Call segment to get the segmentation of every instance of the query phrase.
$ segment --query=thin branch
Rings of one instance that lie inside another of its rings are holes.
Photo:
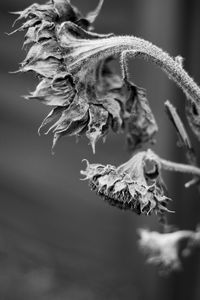
[[[192,146],[191,142],[187,133],[184,125],[180,117],[177,112],[176,108],[169,102],[171,101],[166,101],[165,104],[166,112],[168,116],[175,128],[179,139],[181,143],[181,144],[185,149],[186,154],[186,158],[189,164],[195,166],[197,166],[197,158],[195,154],[195,152]],[[186,187],[188,187],[199,182],[199,177],[197,177],[195,176],[192,180],[185,184]]]
[[[183,173],[190,174],[198,176],[200,176],[200,168],[199,168],[195,166],[184,164],[182,164],[170,161],[160,158],[160,162],[163,169],[170,171],[180,172]]]
[[[165,104],[166,112],[169,118],[173,124],[176,130],[181,143],[184,147],[186,151],[186,157],[189,163],[193,165],[197,166],[197,159],[193,148],[189,137],[187,133],[184,125],[180,117],[177,112],[176,108],[169,102],[171,101],[166,101]]]

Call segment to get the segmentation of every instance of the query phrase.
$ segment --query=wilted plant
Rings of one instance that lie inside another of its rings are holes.
[[[186,151],[188,164],[180,164],[162,159],[151,150],[141,150],[145,145],[153,142],[158,127],[146,96],[146,90],[129,81],[127,57],[142,58],[157,65],[182,89],[186,96],[186,113],[188,121],[196,137],[200,142],[200,89],[183,68],[181,56],[173,58],[161,49],[147,41],[133,36],[116,36],[112,34],[98,34],[93,31],[93,24],[100,11],[104,0],[100,0],[96,9],[85,16],[67,0],[50,0],[44,5],[34,4],[23,11],[14,13],[19,15],[15,23],[25,19],[23,24],[13,32],[26,30],[24,45],[28,50],[27,56],[21,64],[19,72],[26,72],[31,71],[37,74],[39,83],[34,91],[25,98],[30,99],[36,99],[53,108],[39,127],[39,134],[46,128],[45,133],[53,132],[53,149],[60,137],[67,135],[79,137],[85,134],[89,140],[94,153],[96,144],[99,139],[105,140],[110,129],[117,133],[126,131],[127,137],[127,145],[133,154],[129,161],[117,167],[111,165],[91,164],[87,163],[86,170],[81,172],[89,182],[90,188],[112,205],[127,210],[131,210],[138,214],[149,215],[153,212],[159,217],[159,221],[165,225],[166,213],[171,212],[168,207],[169,199],[161,174],[161,169],[192,174],[193,178],[185,187],[199,183],[200,172],[192,146],[183,124],[174,107],[168,100],[165,104],[166,111],[176,130],[180,140]],[[149,262],[158,263],[169,270],[180,268],[180,259],[178,250],[179,240],[187,240],[183,250],[188,251],[195,245],[199,245],[200,239],[199,232],[185,231],[176,231],[169,233],[158,233],[140,229],[140,244],[149,254]],[[111,60],[119,60],[121,67],[121,75],[116,73],[111,66]]]

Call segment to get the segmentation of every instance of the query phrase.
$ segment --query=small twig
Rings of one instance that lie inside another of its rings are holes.
[[[184,125],[180,117],[177,112],[176,108],[167,100],[165,103],[166,112],[168,116],[175,128],[180,142],[181,144],[185,149],[186,154],[186,158],[189,164],[195,166],[197,166],[197,159],[189,137],[187,133]],[[197,177],[195,176],[192,180],[185,184],[186,187],[196,184],[199,182],[199,177]]]
[[[190,174],[198,176],[200,176],[200,168],[199,168],[195,166],[184,164],[174,162],[170,161],[160,158],[159,159],[159,160],[163,169],[170,171],[180,172],[183,173]]]
[[[195,153],[188,135],[186,131],[185,127],[180,117],[177,112],[176,108],[171,104],[169,100],[168,99],[165,103],[166,112],[168,116],[175,128],[179,139],[181,143],[181,147],[182,146],[185,148],[186,152],[186,157],[189,163],[193,165],[197,166],[197,161]]]

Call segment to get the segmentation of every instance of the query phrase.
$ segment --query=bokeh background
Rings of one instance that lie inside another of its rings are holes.
[[[19,11],[32,4],[32,0],[1,0],[0,5],[0,123],[0,175],[0,299],[11,300],[145,300],[200,300],[200,264],[198,251],[183,263],[183,271],[164,278],[159,277],[157,270],[153,267],[145,264],[145,259],[138,249],[136,229],[142,227],[161,230],[155,217],[139,217],[129,212],[123,212],[106,204],[90,191],[86,182],[80,181],[80,169],[86,166],[80,161],[85,157],[91,162],[109,163],[118,165],[130,158],[124,143],[124,136],[110,135],[105,144],[98,143],[97,154],[93,156],[87,140],[83,139],[77,144],[74,138],[64,138],[58,143],[55,156],[51,155],[51,136],[37,136],[37,128],[50,109],[37,102],[29,102],[20,97],[35,88],[37,81],[32,74],[13,75],[8,73],[17,69],[25,54],[22,50],[23,32],[9,37],[4,34],[10,31],[14,16],[9,14],[10,11]],[[181,55],[185,57],[184,66],[198,83],[200,80],[200,2],[196,0],[105,0],[102,11],[96,22],[96,31],[101,33],[114,32],[118,34],[132,34],[147,39],[161,47],[174,56]],[[164,112],[164,101],[168,99],[174,103],[182,115],[184,111],[184,95],[158,68],[142,61],[130,61],[130,72],[132,80],[147,89],[149,99],[156,116],[160,129],[154,150],[164,157],[183,162],[185,161],[183,150],[176,147],[176,135],[171,124]],[[173,201],[170,208],[176,210],[176,214],[170,217],[171,223],[182,229],[194,229],[200,220],[200,200],[196,189],[184,190],[183,185],[188,177],[178,174],[163,173]],[[73,2],[85,13],[97,6],[97,0],[74,0]],[[192,138],[198,154],[199,145]]]

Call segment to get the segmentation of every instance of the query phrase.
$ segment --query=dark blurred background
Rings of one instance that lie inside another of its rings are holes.
[[[93,156],[87,140],[83,139],[77,144],[74,138],[64,138],[58,143],[55,156],[51,155],[51,136],[37,136],[37,128],[50,109],[37,102],[29,102],[20,97],[35,88],[37,81],[32,74],[13,75],[8,73],[17,69],[26,54],[22,51],[23,33],[18,33],[9,37],[4,34],[10,31],[15,17],[8,12],[21,10],[34,2],[30,0],[2,0],[0,4],[0,37],[1,41],[0,54],[0,108],[0,137],[1,141],[0,154],[1,179],[0,184],[0,300],[91,300],[161,300],[200,300],[200,279],[199,256],[198,251],[183,263],[183,271],[162,279],[155,268],[145,264],[145,259],[138,249],[136,229],[142,227],[160,230],[156,217],[139,217],[132,213],[123,211],[110,207],[89,190],[86,182],[80,181],[80,170],[86,166],[80,161],[85,158],[92,162],[120,164],[130,158],[124,146],[124,136],[110,135],[106,143],[97,145],[97,154]],[[101,33],[114,32],[118,34],[132,34],[147,39],[166,50],[173,56],[180,55],[185,56],[184,66],[198,83],[200,80],[199,56],[200,50],[200,2],[196,0],[105,0],[102,11],[96,22],[96,31]],[[174,103],[182,115],[184,111],[184,95],[159,69],[145,62],[136,60],[130,62],[130,71],[132,80],[139,85],[147,88],[148,96],[156,116],[160,129],[154,150],[164,157],[182,162],[186,161],[183,150],[176,147],[176,135],[172,126],[164,112],[164,101],[168,99]],[[170,208],[176,210],[176,214],[170,217],[170,222],[181,229],[193,229],[200,220],[200,200],[196,189],[184,190],[183,185],[188,178],[179,174],[163,173],[171,195],[174,200]],[[74,0],[73,3],[85,13],[97,6],[97,0]],[[199,146],[194,140],[194,145],[199,153]]]

